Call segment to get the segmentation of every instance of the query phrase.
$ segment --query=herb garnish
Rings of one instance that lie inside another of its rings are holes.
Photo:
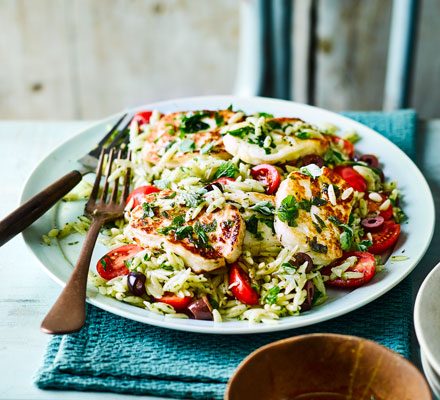
[[[184,116],[181,123],[180,128],[181,132],[185,134],[198,132],[199,131],[209,128],[209,124],[206,123],[201,120],[209,115],[205,114],[207,113],[200,113],[190,116],[191,117]]]
[[[256,203],[254,206],[250,207],[251,210],[256,211],[264,215],[269,216],[273,215],[275,211],[275,207],[274,206],[271,202],[267,201],[263,201]]]
[[[213,177],[213,180],[223,177],[227,177],[234,178],[239,171],[235,164],[230,161],[228,161],[222,163],[215,173]]]
[[[254,132],[254,127],[250,125],[233,130],[230,130],[225,133],[230,135],[236,137],[243,138],[248,135]]]
[[[280,291],[280,288],[277,286],[275,286],[270,289],[269,290],[265,298],[267,304],[275,304],[277,301],[277,297]]]
[[[316,236],[311,240],[310,245],[312,250],[318,253],[323,253],[323,254],[327,253],[328,249],[326,245],[321,244],[317,242],[317,240]]]
[[[154,209],[158,207],[151,203],[144,202],[143,204],[142,202],[142,208],[144,212],[142,218],[144,219],[154,217],[155,215]]]
[[[277,213],[278,216],[282,222],[287,222],[289,226],[293,227],[296,226],[296,221],[295,221],[298,216],[298,204],[296,200],[293,195],[287,195],[282,201]]]

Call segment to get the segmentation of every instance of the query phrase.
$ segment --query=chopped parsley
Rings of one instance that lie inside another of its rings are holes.
[[[220,113],[216,111],[214,116],[215,120],[217,126],[220,126],[224,124],[224,118]]]
[[[180,197],[181,201],[183,201],[186,206],[189,207],[194,208],[200,205],[204,200],[203,196],[206,192],[205,188],[200,190],[188,192],[184,192],[180,193]]]
[[[158,229],[158,232],[166,235],[172,231],[176,231],[179,227],[183,226],[185,219],[184,215],[179,215],[175,217],[174,216],[172,223],[168,226],[161,228]]]
[[[201,147],[200,152],[202,154],[209,154],[211,151],[215,146],[215,142],[210,142],[205,144]]]
[[[256,239],[260,240],[262,239],[262,235],[261,234],[258,230],[258,218],[254,215],[252,215],[246,222],[245,220],[246,226],[246,230],[253,234],[256,238]]]
[[[314,205],[319,207],[324,205],[328,203],[327,202],[325,199],[317,197],[313,197],[311,202],[313,206]]]
[[[213,180],[218,179],[222,177],[227,177],[234,178],[239,171],[238,170],[238,169],[234,163],[230,161],[228,161],[222,163],[215,173],[213,177]]]
[[[290,262],[286,262],[281,265],[281,267],[289,274],[294,274],[292,273],[296,272],[296,267],[294,267]]]
[[[254,115],[256,115],[256,117],[273,118],[274,118],[274,115],[269,113],[263,112],[258,112]]]
[[[181,123],[180,128],[181,132],[185,134],[194,133],[199,131],[204,130],[209,128],[209,124],[206,123],[201,120],[209,115],[202,113],[198,113],[200,114],[195,114],[191,116],[184,116]]]
[[[191,238],[193,233],[193,227],[189,225],[185,226],[182,226],[178,227],[175,231],[175,238],[178,240],[182,240],[186,238]]]
[[[158,207],[151,203],[144,202],[143,204],[142,202],[142,208],[144,212],[142,218],[144,219],[154,217],[155,215],[154,209]]]
[[[188,139],[184,139],[180,144],[179,148],[182,153],[186,153],[193,152],[196,148],[195,142],[192,140]]]
[[[337,165],[344,163],[346,160],[343,155],[339,152],[333,149],[329,149],[325,154],[323,158],[326,163]]]
[[[323,254],[327,253],[328,249],[326,245],[321,244],[317,242],[317,240],[316,236],[310,241],[310,245],[312,249],[312,250],[318,253],[323,253]]]
[[[266,303],[271,304],[275,304],[277,301],[277,297],[280,291],[280,288],[277,286],[275,286],[271,288],[266,295],[265,299]]]
[[[104,271],[106,271],[107,266],[107,262],[105,261],[105,257],[103,257],[102,259],[101,257],[100,263],[102,266]]]
[[[354,233],[352,228],[348,225],[343,223],[338,218],[334,216],[331,216],[327,219],[331,222],[338,227],[343,230],[343,231],[340,236],[340,243],[342,250],[346,251],[350,250],[353,246]],[[362,245],[359,244],[357,245],[363,247],[367,244],[365,243]],[[361,250],[359,251],[363,251],[365,250]]]
[[[360,242],[355,244],[356,250],[359,251],[367,251],[369,247],[371,247],[373,243],[369,240],[363,240]]]
[[[293,195],[287,195],[282,201],[277,213],[278,216],[282,222],[287,222],[290,227],[296,226],[296,219],[298,216],[298,204],[296,200]]]
[[[230,130],[225,133],[229,134],[235,137],[243,138],[248,135],[254,132],[254,127],[250,125],[233,130]]]
[[[197,247],[209,247],[209,239],[207,233],[211,231],[206,229],[206,225],[204,225],[197,221],[194,225],[194,233],[197,235],[198,239],[195,243]]]
[[[255,206],[250,207],[251,210],[258,212],[264,215],[269,216],[273,215],[275,211],[275,207],[274,206],[271,202],[267,201],[261,201],[254,205]]]
[[[312,204],[310,200],[304,199],[298,203],[298,206],[299,208],[308,212],[310,211],[311,207]]]
[[[309,139],[313,136],[312,135],[310,132],[300,131],[296,133],[295,136],[300,139],[304,140],[305,139]]]

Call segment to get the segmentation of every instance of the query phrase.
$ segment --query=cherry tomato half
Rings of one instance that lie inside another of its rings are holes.
[[[379,211],[379,207],[380,207],[383,202],[385,202],[388,198],[389,197],[384,194],[380,194],[382,198],[382,203],[379,203],[375,202],[370,199],[368,199],[367,204],[368,213],[371,214],[375,214],[379,212],[379,215],[383,217],[386,221],[392,219],[393,215],[393,208],[391,204],[390,205],[386,210]]]
[[[192,299],[192,297],[190,296],[182,297],[169,293],[170,294],[166,294],[160,298],[154,299],[158,302],[166,303],[167,304],[171,306],[177,311],[181,311],[185,310],[187,306],[188,306]]]
[[[344,280],[345,279],[339,278],[333,280],[325,281],[328,286],[343,288],[356,288],[361,286],[370,281],[374,277],[376,269],[376,264],[374,256],[368,252],[350,252],[345,254],[342,258],[337,261],[337,264],[341,264],[344,260],[351,256],[354,256],[358,258],[358,260],[356,264],[348,269],[348,271],[357,272],[363,273],[363,277]],[[333,262],[331,266],[325,267],[322,271],[322,275],[330,275]]]
[[[272,165],[266,164],[262,164],[256,166],[251,169],[251,174],[254,179],[262,183],[266,188],[266,193],[270,195],[274,194],[278,188],[280,184],[281,178],[280,174],[276,168]]]
[[[359,192],[365,192],[367,189],[367,185],[363,177],[351,167],[345,166],[337,166],[334,168],[334,172],[341,176],[351,187]]]
[[[144,185],[146,186],[141,186],[133,190],[128,196],[126,204],[127,204],[132,200],[133,200],[132,209],[139,205],[140,203],[141,205],[144,200],[146,195],[153,193],[160,192],[160,191],[161,190],[154,186],[150,185]]]
[[[372,246],[368,249],[370,253],[377,254],[381,254],[387,250],[395,245],[400,235],[401,230],[400,225],[391,220],[385,221],[380,230],[372,233],[373,242]]]
[[[128,275],[129,271],[125,264],[125,261],[134,257],[138,253],[144,249],[138,245],[129,244],[117,248],[110,251],[99,260],[96,267],[97,271],[101,277],[107,280],[113,279],[118,276]]]
[[[230,266],[229,275],[229,285],[232,285],[231,290],[236,299],[247,305],[257,305],[259,302],[259,297],[257,292],[252,288],[249,278],[241,267],[240,268],[236,262]]]
[[[353,158],[355,151],[354,144],[349,141],[344,139],[337,136],[331,136],[331,138],[332,142],[338,145],[343,151],[345,153],[351,158]]]
[[[132,123],[137,123],[138,127],[149,123],[152,113],[152,111],[144,111],[136,113],[132,120]]]

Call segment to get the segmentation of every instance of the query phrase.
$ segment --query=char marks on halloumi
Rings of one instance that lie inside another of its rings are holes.
[[[327,167],[323,167],[321,176],[313,178],[298,171],[293,172],[281,183],[276,196],[277,213],[275,219],[275,230],[280,241],[285,247],[293,248],[298,246],[298,251],[309,254],[316,265],[325,265],[342,256],[343,251],[340,242],[341,233],[338,224],[347,224],[352,210],[355,195],[351,194],[343,201],[341,195],[350,187],[342,178]],[[280,211],[283,201],[292,195],[297,206],[297,213],[291,212],[295,219],[288,220]],[[335,223],[335,217],[339,222]]]
[[[174,144],[176,147],[176,152],[170,159],[166,161],[165,166],[171,168],[181,165],[201,152],[202,147],[206,150],[209,147],[209,156],[225,159],[229,159],[231,156],[225,149],[220,131],[221,127],[226,124],[236,113],[229,110],[220,110],[218,111],[178,112],[163,115],[158,121],[150,126],[150,131],[147,137],[145,146],[143,150],[143,156],[146,161],[153,164],[157,164],[161,159],[164,153]],[[181,147],[183,141],[187,141],[183,145],[186,149]]]
[[[162,211],[155,205],[158,199],[169,197],[174,192],[166,190],[161,192],[146,196],[145,202],[148,206],[139,205],[132,211],[129,223],[125,230],[126,235],[136,241],[139,245],[154,248],[165,248],[178,255],[182,258],[185,264],[197,273],[211,271],[222,267],[229,263],[235,262],[241,254],[243,241],[245,233],[245,223],[238,210],[233,205],[226,205],[223,209],[207,214],[201,211],[195,219],[185,222],[184,216],[188,208],[176,203],[175,207],[166,211]]]
[[[260,118],[248,118],[246,121],[222,128],[222,131],[225,135],[223,140],[226,151],[234,156],[238,156],[243,161],[255,165],[265,163],[272,164],[290,162],[310,154],[319,155],[323,155],[329,147],[329,139],[317,129],[311,125],[297,118],[272,118],[266,119],[262,117]]]

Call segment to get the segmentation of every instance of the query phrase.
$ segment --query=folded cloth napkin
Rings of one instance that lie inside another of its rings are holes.
[[[267,334],[241,335],[206,335],[162,329],[118,317],[89,305],[86,325],[79,333],[52,338],[48,347],[42,368],[37,373],[35,383],[39,388],[50,389],[105,391],[136,394],[147,394],[164,397],[203,399],[222,399],[228,379],[239,363],[251,352],[261,346],[276,340],[306,333],[319,332],[330,332],[348,334],[365,337],[385,345],[406,357],[410,357],[410,337],[412,318],[411,281],[408,279],[379,299],[342,317],[305,328]],[[410,155],[414,155],[414,138],[416,123],[416,113],[410,110],[389,113],[345,113],[350,117],[371,127],[389,138]]]

